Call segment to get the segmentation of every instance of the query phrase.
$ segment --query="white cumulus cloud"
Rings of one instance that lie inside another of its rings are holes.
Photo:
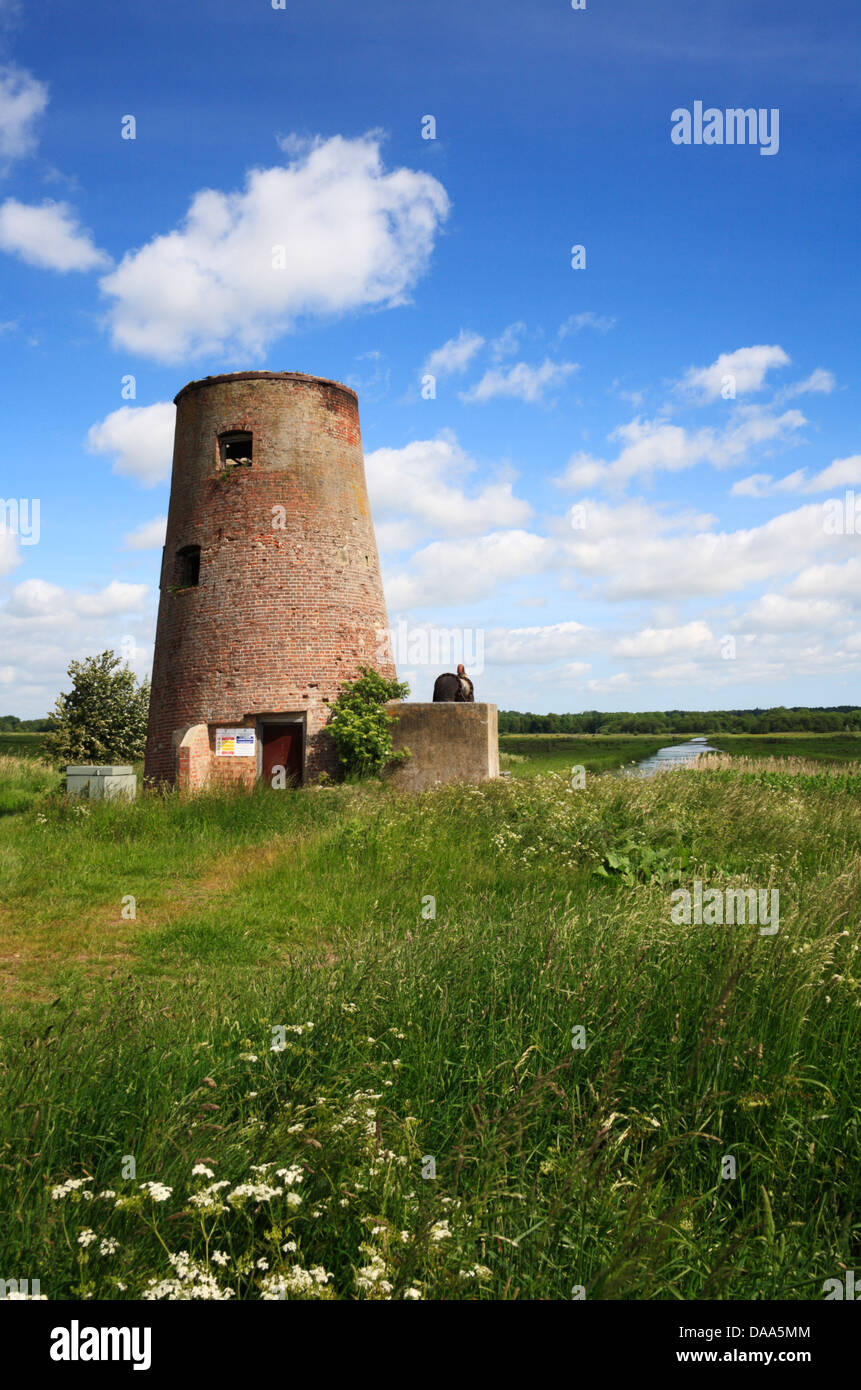
[[[790,359],[780,346],[757,345],[721,354],[710,366],[703,368],[690,368],[680,383],[681,389],[698,395],[704,403],[718,399],[722,394],[725,378],[732,377],[736,396],[761,389],[768,371],[788,364]]]
[[[5,518],[5,513],[0,505],[0,576],[10,572],[22,561],[19,551],[17,535],[11,530],[7,529]]]
[[[824,531],[822,505],[811,504],[773,518],[761,526],[728,532],[687,520],[680,535],[679,517],[669,517],[660,510],[634,506],[611,509],[591,500],[586,510],[586,527],[565,535],[560,529],[556,564],[561,563],[563,551],[577,576],[595,581],[594,596],[611,600],[645,599],[670,600],[682,594],[687,597],[728,594],[791,573],[837,545],[850,546],[855,537],[831,536]]]
[[[805,598],[774,593],[767,593],[751,604],[739,622],[741,626],[754,629],[758,632],[797,632],[809,628],[829,630],[841,615],[841,605],[833,600]]]
[[[404,303],[412,286],[427,267],[435,236],[450,207],[444,187],[433,176],[404,168],[384,170],[378,134],[354,139],[335,137],[302,143],[292,138],[282,142],[290,161],[286,166],[251,170],[241,191],[203,190],[195,194],[182,225],[128,254],[100,285],[112,302],[108,316],[115,345],[169,363],[205,354],[259,360],[269,343],[290,329],[303,316],[329,316]]]
[[[113,471],[121,475],[134,478],[146,486],[152,486],[168,477],[171,468],[175,422],[175,406],[170,402],[161,402],[145,407],[123,406],[89,428],[86,445],[90,452],[114,457]]]
[[[106,617],[142,612],[150,590],[146,584],[129,584],[114,580],[102,590],[94,593],[68,591],[50,582],[34,578],[23,582],[15,587],[3,611],[6,618],[34,620],[45,620],[52,625],[62,624],[70,614],[87,617]]]
[[[757,410],[739,411],[721,431],[708,428],[691,431],[660,418],[645,421],[639,417],[613,431],[609,439],[621,441],[622,447],[616,458],[610,461],[581,452],[572,455],[563,476],[556,481],[561,485],[590,489],[598,485],[620,487],[639,476],[647,480],[660,471],[677,472],[705,462],[721,468],[737,464],[755,447],[770,442],[785,442],[807,422],[799,410],[789,410],[778,416]]]
[[[444,430],[435,439],[412,442],[400,449],[380,448],[366,457],[366,472],[373,513],[380,521],[376,528],[381,547],[403,548],[418,542],[430,527],[436,535],[461,535],[476,534],[489,528],[518,526],[531,516],[533,510],[527,502],[514,496],[511,480],[486,482],[468,493],[463,484],[476,470],[476,463],[458,444],[453,434]]]
[[[716,640],[707,623],[701,620],[696,620],[687,624],[671,628],[649,628],[619,640],[614,647],[614,653],[619,656],[636,658],[647,657],[651,658],[690,653],[717,648]]]
[[[550,542],[544,537],[521,530],[507,530],[475,538],[468,542],[440,541],[429,544],[412,557],[408,569],[396,573],[384,583],[388,608],[395,612],[433,605],[448,606],[484,598],[494,593],[498,586],[524,575],[537,573],[545,568],[552,549]]]
[[[87,271],[103,268],[111,262],[109,256],[95,245],[90,232],[80,227],[75,212],[68,203],[46,200],[40,205],[25,204],[9,197],[0,207],[0,249],[38,268],[54,270],[63,273],[71,271]]]
[[[487,634],[486,655],[489,664],[500,665],[518,664],[531,665],[542,665],[565,659],[575,653],[582,654],[587,640],[591,640],[594,636],[586,626],[576,621],[569,621],[547,625],[513,629],[495,628]],[[588,670],[588,663],[582,668]]]
[[[129,663],[139,677],[147,673],[154,628],[153,594],[147,585],[113,581],[99,592],[74,591],[35,577],[16,586],[0,609],[0,645],[6,665],[0,679],[14,690],[15,712],[26,717],[45,715],[61,689],[69,690],[68,663],[110,649],[119,653],[134,649]]]

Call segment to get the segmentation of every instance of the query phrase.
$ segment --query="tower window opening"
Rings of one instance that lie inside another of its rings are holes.
[[[193,587],[198,586],[200,573],[200,546],[192,545],[181,548],[177,553],[177,585],[181,588]]]
[[[232,431],[219,435],[219,444],[220,462],[223,467],[238,465],[251,465],[253,457],[253,442],[251,432]]]

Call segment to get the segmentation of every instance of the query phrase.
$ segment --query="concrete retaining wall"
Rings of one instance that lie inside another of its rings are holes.
[[[499,776],[498,737],[498,713],[496,705],[485,703],[410,703],[392,702],[386,707],[397,720],[393,727],[393,744],[396,751],[407,747],[412,755],[387,775],[392,784],[404,790],[421,791],[431,786],[455,782],[477,783]]]

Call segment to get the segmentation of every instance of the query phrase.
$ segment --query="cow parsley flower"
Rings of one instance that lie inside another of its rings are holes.
[[[90,1177],[79,1179],[68,1178],[63,1184],[53,1187],[51,1193],[51,1198],[56,1201],[63,1200],[70,1192],[77,1191],[83,1187],[85,1183],[93,1181]]]
[[[276,1170],[276,1175],[284,1181],[286,1185],[291,1186],[302,1181],[304,1176],[303,1170],[299,1167],[295,1165],[289,1168],[284,1168]]]
[[[167,1200],[172,1194],[173,1189],[161,1183],[149,1181],[144,1183],[139,1184],[140,1190],[145,1190],[152,1200],[156,1202],[162,1202]]]
[[[242,1201],[247,1197],[251,1197],[258,1201],[267,1202],[276,1196],[282,1195],[283,1189],[279,1187],[272,1187],[265,1183],[253,1184],[248,1183],[239,1185],[227,1195],[227,1201],[231,1204]]]

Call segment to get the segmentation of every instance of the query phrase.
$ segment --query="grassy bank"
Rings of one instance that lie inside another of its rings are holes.
[[[50,797],[0,820],[1,905],[7,1004],[0,1025],[0,1189],[9,1218],[0,1231],[3,1269],[39,1280],[48,1297],[275,1296],[282,1283],[289,1297],[566,1298],[581,1284],[590,1298],[809,1298],[859,1255],[859,984],[856,927],[861,907],[861,780],[729,769],[640,781],[593,775],[579,792],[554,775],[399,798],[379,788],[140,800],[136,805],[72,807]],[[670,892],[698,877],[712,885],[780,888],[780,931],[673,923]]]
[[[786,734],[746,735],[716,734],[709,737],[710,745],[730,755],[754,758],[800,758],[833,764],[861,760],[861,734]]]
[[[666,736],[636,735],[620,736],[587,735],[579,736],[557,735],[501,735],[499,741],[501,767],[511,771],[512,776],[529,776],[550,773],[569,774],[574,765],[582,766],[589,773],[610,771],[651,756],[667,743]]]
[[[0,756],[26,757],[41,758],[45,735],[40,733],[22,732],[0,732]]]

